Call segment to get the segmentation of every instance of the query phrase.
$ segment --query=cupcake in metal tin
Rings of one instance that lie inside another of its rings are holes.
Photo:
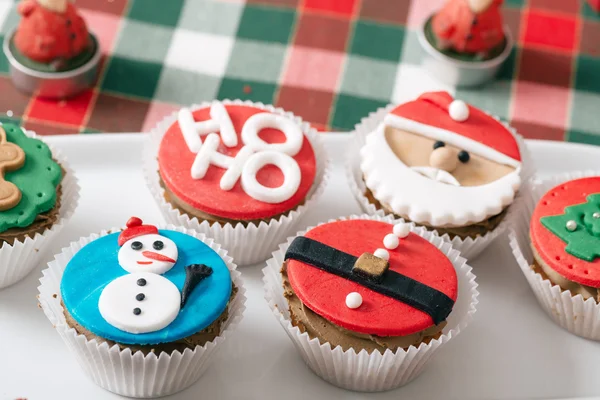
[[[502,0],[448,0],[443,8],[426,20],[420,32],[419,40],[426,53],[423,63],[430,73],[440,80],[452,85],[463,86],[473,86],[485,83],[492,79],[508,56],[513,46],[512,38],[508,29],[504,26],[501,11]]]
[[[100,58],[100,51],[97,39],[89,32],[85,22],[78,13],[74,5],[66,0],[28,0],[20,2],[17,9],[22,18],[17,28],[6,36],[3,47],[10,64],[11,79],[19,89],[46,97],[68,97],[76,94],[92,85],[95,79]]]

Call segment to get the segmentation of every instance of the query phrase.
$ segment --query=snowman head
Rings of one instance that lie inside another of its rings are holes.
[[[121,267],[130,273],[139,272],[146,272],[158,274],[163,274],[172,268],[177,261],[178,253],[177,247],[173,241],[165,237],[158,234],[158,230],[155,226],[142,224],[142,220],[136,217],[131,217],[127,223],[127,229],[121,232],[118,239],[118,243],[121,247],[118,253],[118,261]]]

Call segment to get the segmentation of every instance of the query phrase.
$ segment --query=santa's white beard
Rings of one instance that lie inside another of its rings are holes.
[[[431,179],[413,170],[397,158],[385,139],[382,130],[378,130],[367,137],[367,141],[361,152],[361,167],[366,184],[377,200],[388,207],[396,214],[409,219],[414,222],[435,227],[463,227],[480,222],[500,213],[513,201],[520,184],[519,168],[491,183],[478,186],[458,186]]]

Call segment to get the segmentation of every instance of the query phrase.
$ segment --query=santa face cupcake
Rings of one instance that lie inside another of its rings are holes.
[[[0,288],[13,284],[28,274],[38,260],[37,254],[49,243],[51,238],[59,231],[76,206],[78,189],[75,179],[63,160],[52,153],[49,147],[32,133],[28,133],[13,124],[3,124],[0,129]]]
[[[416,100],[398,106],[387,113],[373,131],[367,134],[364,145],[360,151],[360,170],[365,188],[363,194],[368,202],[378,209],[435,230],[441,235],[447,234],[450,240],[457,238],[461,240],[478,238],[494,230],[504,218],[507,209],[514,200],[521,182],[522,158],[519,143],[515,134],[497,120],[478,109],[459,100],[455,100],[446,92],[424,93]]]
[[[401,223],[394,225],[375,217],[371,219],[353,219],[326,223],[313,228],[291,240],[268,263],[265,273],[267,300],[299,349],[305,349],[304,358],[317,374],[337,385],[356,390],[376,391],[389,389],[406,383],[420,372],[421,368],[405,373],[416,366],[404,357],[408,351],[420,354],[412,360],[418,364],[430,356],[429,352],[447,339],[446,335],[462,324],[456,321],[467,317],[474,308],[476,293],[473,278],[463,260],[443,241],[420,228],[413,232],[408,224]],[[460,296],[461,303],[451,322],[450,317]],[[362,370],[368,365],[378,373]],[[362,357],[364,362],[357,363],[356,357]],[[277,265],[280,275],[274,275]],[[363,377],[374,375],[365,382]]]
[[[145,225],[136,217],[129,219],[126,229],[119,233],[106,234],[72,244],[71,248],[81,246],[72,254],[61,254],[45,273],[40,290],[40,301],[45,311],[68,344],[84,342],[90,353],[77,354],[84,368],[96,378],[100,374],[119,375],[122,369],[127,369],[126,359],[139,358],[143,360],[134,370],[131,382],[123,386],[113,378],[94,379],[104,388],[127,396],[144,397],[170,394],[192,384],[200,375],[201,365],[206,362],[206,353],[210,353],[234,320],[241,316],[243,299],[239,280],[230,259],[216,246],[185,230],[161,229],[151,225]],[[166,363],[161,366],[174,374],[172,382],[161,385],[154,383],[148,376],[161,361]],[[116,357],[124,363],[108,362],[110,371],[98,372],[93,359],[112,359]],[[49,279],[54,275],[59,278],[60,296],[47,294],[57,289]],[[188,371],[183,371],[180,358],[186,358]]]
[[[153,142],[148,153],[147,177],[155,196],[168,220],[206,233],[233,250],[235,258],[243,264],[264,260],[277,244],[288,232],[322,183],[325,165],[324,152],[310,127],[294,116],[279,109],[246,103],[225,101],[206,104],[197,108],[180,110],[175,121],[169,119],[152,133]],[[271,233],[256,228],[267,224]]]

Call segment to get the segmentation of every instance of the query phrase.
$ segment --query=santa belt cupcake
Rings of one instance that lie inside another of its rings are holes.
[[[441,235],[448,234],[450,241],[456,238],[460,240],[477,239],[496,229],[505,216],[507,209],[514,200],[520,185],[523,168],[520,144],[517,135],[493,117],[445,92],[430,92],[422,95],[417,99],[371,117],[357,127],[357,136],[364,140],[360,153],[360,165],[358,177],[365,181],[356,183],[358,189],[363,188],[363,192],[357,195],[362,204],[436,230]]]
[[[204,370],[203,365],[228,328],[235,324],[231,321],[239,320],[243,307],[243,294],[239,277],[231,261],[218,246],[191,231],[180,229],[159,229],[155,226],[143,224],[139,218],[132,217],[122,232],[94,236],[74,244],[56,259],[44,273],[40,290],[40,302],[46,313],[70,347],[75,349],[80,362],[102,387],[120,394],[137,397],[152,397],[174,393],[193,383]],[[121,369],[127,369],[132,357],[144,360],[133,371],[131,381],[122,385],[112,377],[121,375]],[[154,382],[150,374],[161,365],[170,374],[180,373],[173,382]],[[95,358],[103,360],[111,367],[98,372]],[[57,289],[55,285],[60,285],[60,296],[51,293]],[[78,353],[78,344],[89,352]],[[106,374],[110,377],[97,378],[102,374]],[[116,359],[122,362],[107,361]]]

